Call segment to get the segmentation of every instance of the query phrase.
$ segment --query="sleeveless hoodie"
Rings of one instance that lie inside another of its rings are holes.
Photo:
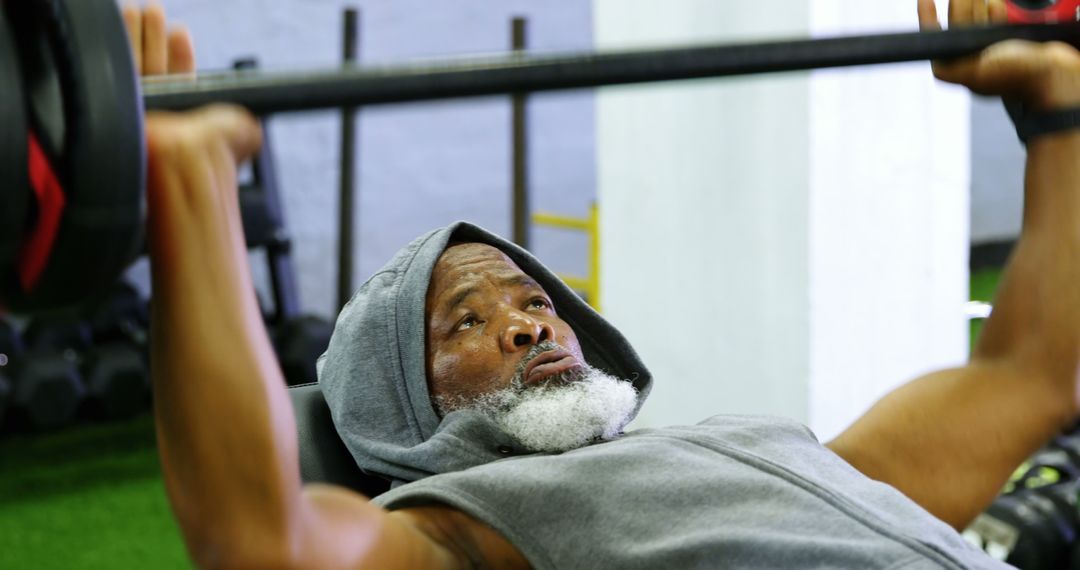
[[[635,430],[617,438],[559,454],[530,453],[483,414],[459,410],[439,419],[428,394],[425,360],[425,297],[435,263],[450,241],[486,243],[500,249],[547,291],[559,316],[575,330],[587,363],[633,383],[643,404],[653,379],[627,340],[528,252],[474,225],[459,222],[416,238],[361,287],[339,315],[329,347],[318,363],[319,380],[341,438],[362,470],[391,479],[393,488],[373,501],[391,510],[431,504],[452,505],[501,532],[537,569],[618,568],[1008,568],[962,540],[959,534],[893,488],[867,478],[821,444],[807,428],[784,418],[719,415],[695,425]]]

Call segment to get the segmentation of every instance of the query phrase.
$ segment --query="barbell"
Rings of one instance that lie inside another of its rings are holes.
[[[214,102],[234,103],[260,114],[462,97],[594,87],[611,85],[951,58],[977,53],[991,44],[1008,39],[1080,43],[1080,25],[1073,16],[1080,0],[1010,0],[1010,20],[1021,24],[940,31],[790,40],[759,43],[695,45],[660,49],[541,55],[513,54],[495,57],[454,59],[379,67],[357,67],[295,72],[240,71],[138,80],[119,10],[113,0],[0,0],[0,157],[0,306],[16,312],[35,312],[81,303],[106,291],[140,251],[144,215],[144,110],[183,110]]]

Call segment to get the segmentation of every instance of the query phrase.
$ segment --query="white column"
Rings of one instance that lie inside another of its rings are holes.
[[[810,86],[810,220],[809,422],[822,439],[834,437],[887,391],[927,371],[962,363],[967,354],[968,328],[961,308],[968,294],[970,163],[970,97],[964,89],[935,82],[926,62],[814,72]],[[915,28],[915,2],[868,3],[857,0],[813,0],[812,30],[817,35]]]
[[[803,73],[603,89],[597,93],[598,178],[602,229],[602,292],[606,314],[628,335],[656,376],[654,393],[636,425],[691,423],[717,413],[769,413],[805,420],[824,438],[830,437],[890,387],[915,372],[963,359],[966,336],[960,311],[966,288],[967,100],[956,92],[941,93],[923,65],[813,74]],[[599,49],[702,41],[804,36],[838,24],[891,29],[912,28],[915,14],[895,14],[879,6],[848,13],[849,0],[795,2],[775,0],[746,4],[678,0],[661,3],[638,0],[595,0],[596,43]]]

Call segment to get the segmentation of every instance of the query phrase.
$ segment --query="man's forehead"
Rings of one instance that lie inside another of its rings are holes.
[[[522,271],[513,260],[500,250],[490,245],[477,243],[453,244],[445,250],[436,264],[432,277],[432,290],[428,292],[440,296],[445,291],[468,286],[472,282],[489,279],[509,284],[537,284],[534,280]]]
[[[433,279],[449,277],[452,281],[471,274],[486,273],[523,273],[519,267],[502,251],[490,245],[478,243],[463,243],[450,245],[442,254],[436,264]]]
[[[438,263],[443,264],[451,264],[455,265],[472,261],[491,260],[501,260],[513,264],[513,262],[504,252],[497,248],[488,244],[472,242],[465,242],[461,243],[452,243],[441,253]]]

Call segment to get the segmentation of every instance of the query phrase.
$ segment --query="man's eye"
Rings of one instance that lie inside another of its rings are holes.
[[[539,309],[541,310],[550,308],[550,303],[546,299],[540,298],[537,298],[530,300],[528,306],[534,309]]]
[[[476,326],[479,322],[474,316],[469,316],[464,319],[460,321],[456,330],[465,330],[470,329]]]

